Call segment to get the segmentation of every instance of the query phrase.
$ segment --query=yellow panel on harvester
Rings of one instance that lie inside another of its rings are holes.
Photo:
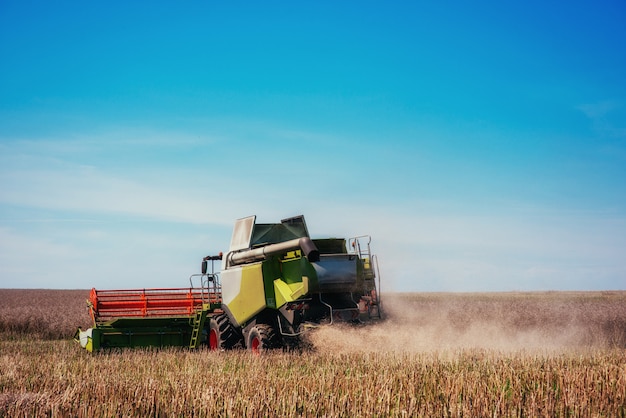
[[[265,308],[266,304],[262,270],[262,263],[258,263],[252,265],[236,268],[222,273],[222,284],[224,300],[237,323],[241,324],[248,320]],[[227,290],[234,287],[236,291],[232,293]],[[230,300],[226,301],[226,296],[232,296]]]
[[[276,306],[279,308],[287,302],[291,302],[304,295],[308,293],[309,286],[308,285],[308,277],[304,276],[302,278],[302,282],[298,282],[290,284],[285,283],[283,280],[279,279],[274,280],[274,286],[276,302]]]

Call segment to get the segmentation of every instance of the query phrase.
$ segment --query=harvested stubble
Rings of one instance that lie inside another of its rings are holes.
[[[243,351],[225,352],[179,349],[107,351],[95,354],[88,353],[69,340],[75,325],[90,325],[84,304],[88,291],[14,291],[0,290],[0,416],[341,416],[626,416],[626,292],[518,294],[414,294],[385,298],[390,319],[380,324],[361,328],[334,326],[319,330],[311,335],[312,350],[295,353],[272,353],[259,357]],[[23,308],[34,300],[38,301],[32,311]]]
[[[184,349],[130,350],[91,355],[73,346],[67,341],[10,341],[1,343],[0,415],[19,416],[300,416],[624,416],[626,412],[626,354],[623,349],[554,355],[521,353],[503,355],[493,350],[466,350],[451,352],[410,353],[354,353],[350,354],[310,353],[306,355],[279,353],[259,357],[246,352],[210,352],[206,350],[192,351]]]

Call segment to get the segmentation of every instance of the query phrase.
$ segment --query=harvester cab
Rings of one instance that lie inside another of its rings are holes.
[[[311,239],[303,216],[288,218],[274,224],[256,223],[256,215],[236,220],[228,253],[205,257],[202,261],[202,273],[190,276],[190,289],[156,289],[101,291],[93,289],[89,303],[95,326],[86,331],[78,330],[75,338],[89,351],[104,347],[183,345],[194,347],[205,341],[211,349],[227,349],[241,347],[257,350],[288,347],[298,345],[301,335],[310,328],[339,321],[358,323],[381,318],[381,307],[378,293],[380,278],[377,259],[370,251],[371,237]],[[216,261],[221,261],[221,272],[215,273]],[[194,285],[192,278],[197,278],[199,284]]]

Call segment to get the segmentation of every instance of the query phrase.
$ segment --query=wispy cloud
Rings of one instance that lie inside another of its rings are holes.
[[[183,164],[178,164],[179,169],[163,169],[158,160],[150,162],[141,162],[141,158],[133,158],[131,162],[115,163],[115,153],[142,152],[160,147],[159,153],[166,159],[172,148],[198,145],[194,139],[158,140],[137,137],[133,134],[127,134],[136,139],[130,144],[125,140],[107,137],[107,141],[95,140],[22,140],[1,143],[0,204],[66,212],[60,215],[64,219],[68,219],[65,213],[70,212],[98,217],[103,215],[130,216],[134,218],[196,223],[231,223],[223,214],[235,211],[242,202],[237,197],[215,204],[216,200],[230,186],[228,182],[202,181],[202,177],[208,173],[203,166],[197,167],[194,172]],[[100,155],[105,148],[109,154],[100,162]]]
[[[616,100],[606,100],[593,103],[584,104],[578,107],[592,122],[594,130],[600,135],[610,138],[617,138],[622,140],[626,140],[626,106],[623,102]],[[623,142],[621,145],[624,146]]]
[[[224,220],[219,211],[210,205],[210,198],[193,197],[184,191],[142,184],[132,180],[105,174],[91,167],[71,167],[62,171],[41,169],[17,170],[0,173],[0,180],[4,185],[0,200],[4,204],[62,211],[84,212],[96,215],[107,214],[128,215],[143,218],[200,223],[206,223],[208,218],[218,223]]]
[[[372,248],[379,255],[385,290],[505,290],[547,288],[593,288],[595,281],[618,283],[626,268],[622,255],[626,250],[626,223],[620,212],[565,210],[527,202],[520,205],[492,198],[485,208],[470,208],[454,196],[438,199],[420,200],[411,192],[395,200],[387,200],[365,184],[361,187],[349,177],[338,182],[331,166],[327,177],[316,175],[315,157],[307,156],[299,172],[301,153],[286,148],[258,159],[253,151],[248,159],[227,155],[226,161],[204,164],[204,159],[185,166],[185,157],[193,155],[193,139],[188,144],[192,151],[167,170],[161,170],[160,157],[166,157],[174,143],[162,143],[164,153],[129,167],[129,161],[97,161],[101,142],[80,145],[64,140],[3,143],[0,172],[0,202],[2,278],[31,277],[28,287],[38,286],[44,278],[47,287],[59,287],[180,285],[187,273],[195,271],[198,260],[209,252],[226,250],[235,218],[256,214],[261,222],[275,222],[287,216],[305,214],[313,237],[372,235]],[[318,141],[315,133],[287,132],[283,135]],[[37,275],[32,260],[47,266],[45,273]],[[294,157],[290,165],[280,166],[281,158]],[[134,145],[138,151],[147,149],[143,139]]]

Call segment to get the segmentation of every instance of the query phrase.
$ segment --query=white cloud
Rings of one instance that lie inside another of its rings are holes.
[[[601,213],[588,213],[541,211],[523,214],[492,211],[488,214],[471,216],[454,213],[412,213],[389,206],[385,217],[367,217],[374,212],[363,210],[345,224],[356,223],[373,236],[373,247],[380,257],[381,268],[389,286],[395,291],[427,290],[468,291],[503,290],[625,288],[626,261],[622,258],[626,251],[626,220]]]
[[[163,223],[135,224],[121,222],[105,223],[92,222],[86,223],[64,222],[57,223],[51,222],[46,228],[27,231],[11,227],[0,227],[0,286],[19,288],[88,288],[92,287],[111,288],[138,287],[184,287],[188,285],[188,278],[190,274],[199,272],[201,258],[210,253],[216,253],[222,248],[215,243],[223,241],[227,234],[205,231],[194,226],[167,228]]]
[[[225,220],[207,198],[203,198],[198,192],[199,199],[183,191],[138,183],[132,180],[106,175],[90,167],[74,167],[63,171],[39,169],[19,170],[0,174],[0,181],[5,185],[0,196],[0,201],[5,204],[63,211],[77,211],[90,213],[95,215],[104,213],[108,214],[131,215],[143,218],[202,223],[206,223],[208,219],[218,222]]]
[[[577,108],[581,111],[590,119],[596,132],[601,135],[611,137],[624,139],[626,136],[626,127],[624,124],[625,117],[624,112],[626,108],[622,102],[614,100],[605,100],[597,102],[581,105]],[[624,152],[623,147],[620,151]]]
[[[620,256],[626,252],[626,225],[624,221],[570,218],[550,227],[548,219],[515,220],[505,216],[473,217],[450,214],[413,215],[390,207],[363,208],[358,211],[337,210],[341,205],[321,205],[303,209],[313,237],[371,234],[372,248],[379,257],[384,291],[473,291],[496,290],[571,289],[623,288],[626,263]],[[142,222],[113,220],[93,222],[63,222],[36,228],[31,232],[21,230],[14,224],[3,230],[0,256],[3,260],[2,277],[21,277],[31,288],[44,279],[47,287],[176,286],[186,284],[188,274],[195,272],[201,256],[226,250],[230,236],[230,228],[235,217],[227,218],[230,213],[220,212],[225,224],[200,225],[195,218],[171,223],[163,217],[152,222]],[[258,212],[260,222],[277,222],[283,217],[298,214],[280,207]]]
[[[0,283],[1,287],[20,288],[55,288],[57,283],[63,283],[63,279],[58,273],[63,270],[63,266],[71,267],[76,255],[75,249],[72,245],[56,241],[47,237],[30,237],[7,228],[0,228]]]
[[[195,271],[201,256],[227,249],[233,220],[256,213],[260,222],[276,222],[285,217],[304,213],[313,237],[372,235],[372,248],[379,256],[384,289],[402,291],[437,290],[460,291],[602,287],[623,288],[626,246],[626,221],[617,214],[543,209],[531,206],[520,207],[497,202],[469,213],[453,198],[447,201],[417,201],[404,195],[401,202],[381,199],[374,194],[343,194],[334,182],[322,182],[310,188],[300,172],[280,174],[283,167],[270,167],[272,176],[258,175],[255,167],[236,166],[224,173],[225,164],[187,167],[179,162],[175,169],[160,173],[158,161],[151,161],[138,168],[124,166],[114,169],[92,163],[93,143],[75,152],[88,154],[91,158],[68,158],[75,143],[45,144],[42,148],[33,142],[4,145],[0,171],[0,208],[3,212],[0,277],[5,281],[24,283],[24,287],[157,286],[183,286],[189,272]],[[284,133],[306,138],[306,133]],[[22,216],[14,215],[21,210],[29,212]],[[274,164],[263,159],[259,164]],[[10,207],[13,217],[6,217]]]

